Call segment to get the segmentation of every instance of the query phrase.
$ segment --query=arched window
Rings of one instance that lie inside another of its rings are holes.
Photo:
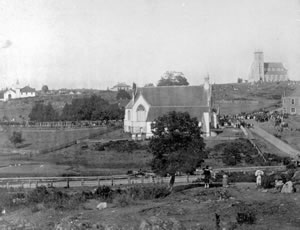
[[[137,108],[137,121],[145,121],[146,119],[146,111],[144,106],[143,105],[139,105]]]
[[[129,120],[131,120],[131,114],[130,110],[128,110],[127,115],[127,120],[131,121]]]

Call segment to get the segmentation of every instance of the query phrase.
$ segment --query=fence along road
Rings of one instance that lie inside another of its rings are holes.
[[[102,185],[112,186],[119,185],[141,184],[154,183],[168,183],[170,178],[168,177],[160,177],[154,176],[142,177],[138,177],[123,175],[117,175],[113,176],[98,177],[96,176],[80,177],[34,177],[4,178],[0,178],[0,187],[5,188],[18,187],[29,188],[35,188],[39,186],[69,187],[81,187],[85,186],[90,187],[96,187]],[[287,168],[284,166],[258,166],[256,167],[251,167],[229,168],[218,168],[213,170],[213,173],[222,172],[226,173],[237,172],[254,172],[259,169],[266,171],[283,171]],[[176,176],[175,181],[176,184],[189,183],[199,178],[201,175],[191,175],[189,176]]]

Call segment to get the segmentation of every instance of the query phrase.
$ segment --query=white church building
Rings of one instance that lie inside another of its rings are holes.
[[[22,87],[21,88],[17,82],[16,86],[11,88],[7,89],[0,94],[0,100],[3,101],[7,101],[13,99],[23,98],[34,97],[36,96],[36,91],[35,89],[28,86]]]
[[[125,108],[124,127],[124,131],[132,134],[132,138],[135,139],[150,138],[152,135],[151,128],[151,124],[155,119],[172,111],[181,112],[188,112],[191,117],[196,117],[198,120],[204,136],[210,136],[210,124],[212,120],[212,116],[211,105],[211,86],[207,77],[204,84],[205,85],[195,86],[171,86],[149,87],[145,87],[134,89],[133,87],[133,97]]]

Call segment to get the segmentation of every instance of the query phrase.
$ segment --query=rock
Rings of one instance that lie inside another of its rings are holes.
[[[97,205],[97,209],[100,210],[107,208],[107,202],[101,202]]]
[[[160,218],[155,216],[153,216],[146,220],[144,220],[142,221],[139,227],[139,230],[157,230],[161,229],[168,230],[185,230],[186,228],[177,220],[175,218],[163,219]]]
[[[293,183],[290,181],[289,181],[285,183],[282,188],[281,193],[293,193]]]
[[[296,171],[293,176],[292,179],[292,181],[300,182],[300,171]]]

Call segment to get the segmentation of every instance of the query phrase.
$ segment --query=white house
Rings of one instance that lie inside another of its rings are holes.
[[[130,86],[125,83],[119,83],[117,84],[111,88],[112,91],[116,91],[123,90],[128,91],[132,88]]]
[[[11,99],[26,98],[30,97],[34,97],[36,96],[36,92],[35,89],[28,86],[26,86],[22,88],[18,87],[8,89],[3,92],[3,96],[0,100],[5,101],[7,101]],[[1,95],[2,97],[2,94]]]
[[[172,111],[181,112],[188,112],[191,117],[195,117],[197,118],[205,136],[210,136],[211,104],[211,88],[208,77],[203,85],[199,86],[171,86],[153,87],[133,88],[133,95],[132,99],[125,108],[124,127],[124,131],[131,133],[133,139],[148,138],[152,136],[151,127],[151,123],[157,118]]]

